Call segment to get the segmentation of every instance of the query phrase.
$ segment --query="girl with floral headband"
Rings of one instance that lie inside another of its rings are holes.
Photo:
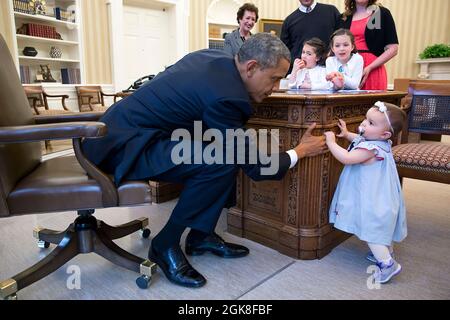
[[[392,241],[401,242],[407,235],[405,207],[400,182],[391,149],[391,138],[400,132],[406,117],[406,113],[396,106],[388,103],[378,102],[366,113],[366,118],[359,127],[359,134],[349,132],[344,121],[340,119],[338,125],[341,131],[337,136],[352,142],[347,150],[336,144],[334,132],[325,132],[327,145],[330,151],[336,159],[345,165],[340,177],[330,208],[330,221],[338,229],[355,235],[360,239],[367,242],[371,251],[366,258],[378,266],[375,276],[375,283],[386,283],[394,276],[400,273],[402,267],[394,258],[393,254]]]

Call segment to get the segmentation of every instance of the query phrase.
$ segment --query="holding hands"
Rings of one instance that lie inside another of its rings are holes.
[[[316,126],[316,123],[312,123],[308,128],[302,137],[299,145],[294,148],[299,158],[309,157],[318,155],[324,153],[327,149],[325,142],[324,136],[312,136],[312,132]]]
[[[336,140],[334,132],[330,131],[328,131],[324,133],[326,140],[327,145],[329,145],[331,143],[335,143]]]

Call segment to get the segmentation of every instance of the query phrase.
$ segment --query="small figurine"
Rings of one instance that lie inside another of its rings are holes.
[[[44,0],[30,0],[29,3],[29,5],[34,14],[38,14],[45,15],[46,13],[46,1]]]
[[[56,81],[53,77],[50,70],[49,65],[40,65],[40,69],[41,69],[36,76],[37,79],[36,82],[56,82]]]

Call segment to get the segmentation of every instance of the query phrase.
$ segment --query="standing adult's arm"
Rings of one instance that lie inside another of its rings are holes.
[[[385,51],[376,59],[369,65],[365,69],[364,67],[363,75],[360,86],[361,88],[367,80],[369,74],[375,69],[383,65],[389,61],[393,58],[398,54],[399,44],[398,38],[396,30],[395,22],[389,10],[385,8],[383,10],[383,18],[381,22],[381,26],[383,34],[385,41]]]

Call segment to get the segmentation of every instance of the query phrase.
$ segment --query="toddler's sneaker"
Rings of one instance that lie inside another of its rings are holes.
[[[369,251],[366,256],[366,259],[370,261],[371,262],[376,263],[378,262],[375,257],[371,251]],[[394,252],[390,252],[391,257],[394,259]]]
[[[400,273],[402,269],[401,265],[393,259],[391,259],[390,263],[386,264],[385,264],[381,262],[376,264],[378,266],[378,270],[374,273],[375,282],[383,284],[388,282],[391,278]]]

